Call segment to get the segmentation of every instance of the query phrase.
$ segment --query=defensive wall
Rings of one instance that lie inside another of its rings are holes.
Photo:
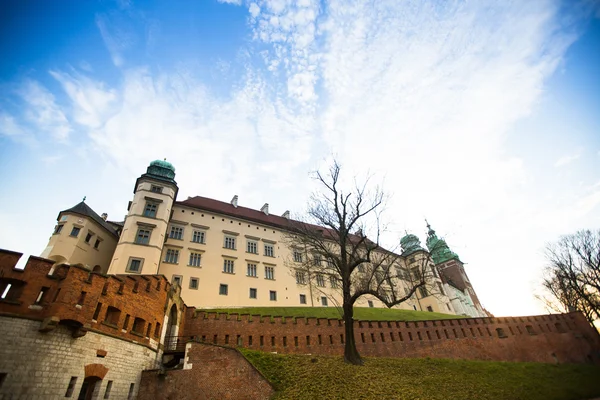
[[[600,336],[580,313],[568,313],[521,317],[491,318],[476,318],[406,322],[398,321],[355,321],[354,331],[357,348],[362,355],[376,357],[420,357],[560,363],[600,363]],[[344,348],[344,328],[342,319],[304,318],[287,318],[276,316],[243,315],[196,311],[191,307],[187,312],[184,331],[188,339],[227,346],[236,346],[265,351],[283,353],[342,355]]]
[[[164,338],[171,331],[176,334],[183,320],[181,311],[185,308],[179,296],[180,287],[173,286],[161,275],[103,275],[76,265],[54,265],[54,261],[30,256],[23,270],[15,268],[22,254],[0,249],[0,314],[0,398],[52,398],[77,397],[85,380],[96,380],[94,398],[102,398],[107,391],[109,398],[136,398],[142,370],[157,368],[160,364]],[[170,315],[172,308],[180,311]]]

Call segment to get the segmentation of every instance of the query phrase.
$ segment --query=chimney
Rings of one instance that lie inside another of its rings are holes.
[[[266,214],[264,215],[269,215],[269,204],[267,203],[265,203],[260,210],[262,212]]]
[[[230,203],[236,208],[238,207],[238,195],[234,195],[234,196],[231,201]]]
[[[282,217],[287,218],[285,219],[290,219],[290,214],[289,210],[286,210],[282,215]]]
[[[104,221],[106,221],[108,217],[108,214],[106,213],[102,213],[101,216]]]

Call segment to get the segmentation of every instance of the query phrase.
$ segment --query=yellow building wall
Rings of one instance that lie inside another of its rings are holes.
[[[117,244],[117,238],[106,231],[103,227],[96,223],[93,219],[76,214],[70,213],[63,213],[57,225],[62,225],[62,229],[59,233],[55,233],[50,237],[48,245],[41,255],[41,257],[50,259],[59,262],[67,262],[71,264],[81,264],[90,269],[90,270],[99,265],[101,272],[106,273]],[[77,237],[71,236],[72,231],[75,226],[80,228]],[[86,237],[88,233],[92,234],[89,243],[85,241]],[[98,248],[93,247],[97,239],[101,239]]]

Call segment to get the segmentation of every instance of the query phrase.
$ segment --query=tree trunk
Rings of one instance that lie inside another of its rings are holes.
[[[354,334],[353,325],[354,324],[353,317],[353,304],[347,304],[351,301],[344,301],[343,307],[344,311],[345,339],[344,360],[348,363],[356,365],[363,365],[363,361],[360,355],[357,350],[356,345]]]

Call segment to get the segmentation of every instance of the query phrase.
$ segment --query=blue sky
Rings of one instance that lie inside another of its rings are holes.
[[[406,229],[425,239],[425,216],[467,264],[468,272],[484,305],[497,315],[525,315],[544,311],[534,298],[544,264],[543,245],[577,229],[600,227],[600,10],[598,1],[508,1],[504,2],[424,1],[384,1],[368,2],[299,0],[134,2],[136,1],[3,1],[0,8],[0,164],[2,187],[0,194],[0,247],[37,255],[44,249],[58,213],[86,197],[89,206],[115,220],[122,220],[136,180],[151,160],[165,157],[176,166],[181,200],[197,194],[226,201],[238,193],[242,205],[259,209],[267,201],[274,212],[302,214],[313,185],[308,172],[323,167],[334,154],[350,176],[372,173],[391,195],[386,211],[389,227],[383,241],[393,248]]]

